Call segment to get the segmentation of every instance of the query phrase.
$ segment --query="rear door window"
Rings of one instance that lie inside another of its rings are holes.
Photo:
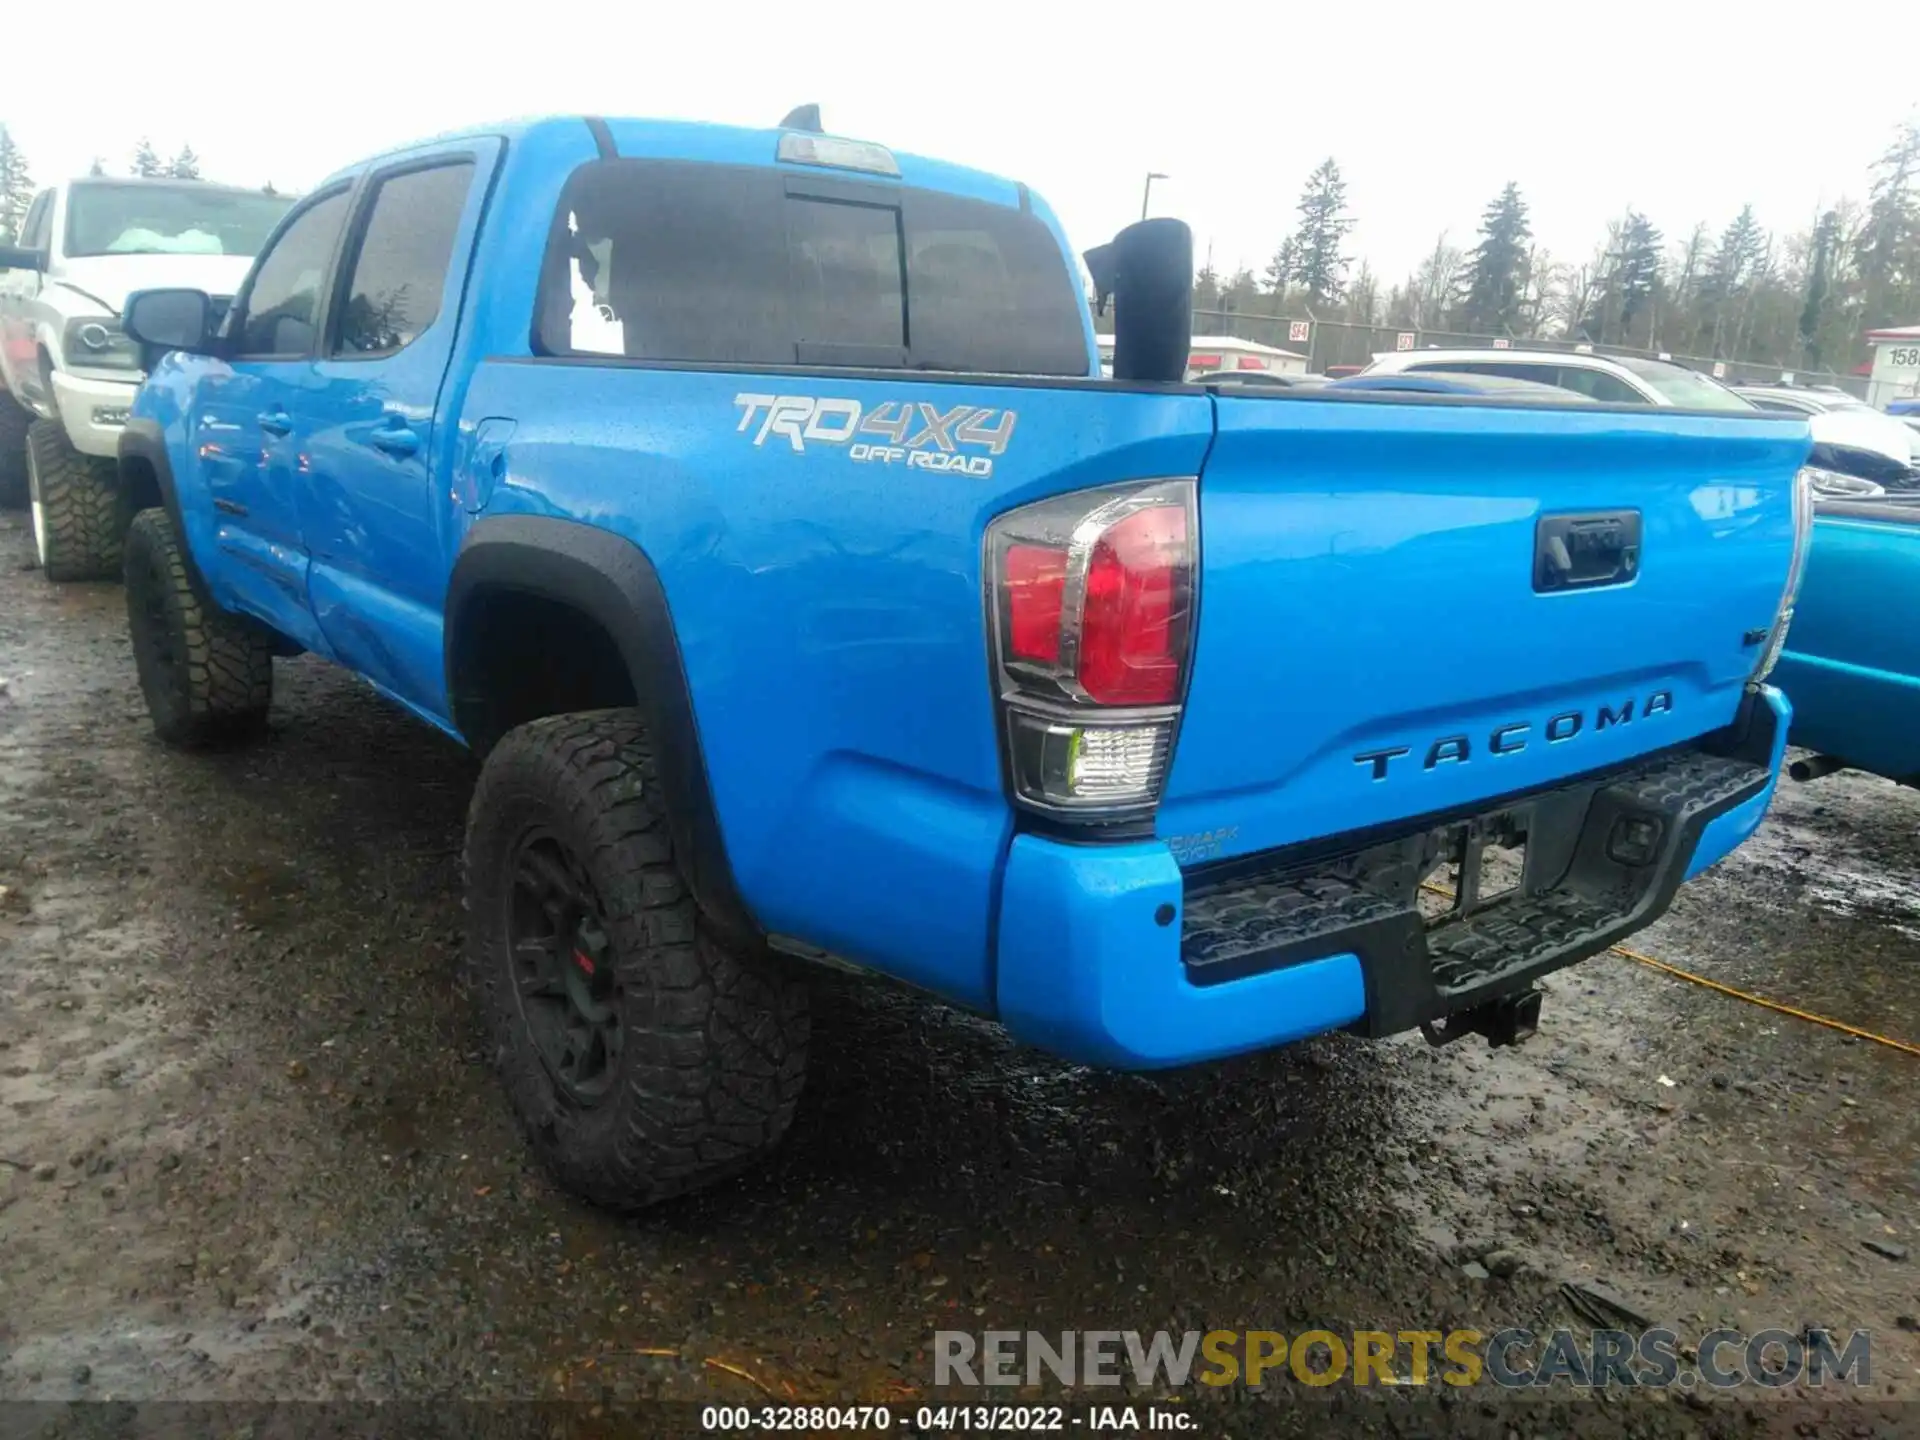
[[[1599,370],[1576,366],[1562,366],[1560,372],[1559,385],[1603,403],[1641,405],[1649,403],[1639,391],[1618,377]]]
[[[611,160],[585,165],[570,178],[555,219],[541,286],[536,338],[542,353],[615,355],[656,361],[763,366],[844,364],[853,366],[1042,375],[1085,375],[1090,370],[1077,281],[1047,225],[1015,207],[907,187],[751,167],[645,160]]]
[[[350,358],[370,358],[399,351],[425,331],[438,317],[452,250],[474,172],[470,161],[400,172],[380,180],[351,267],[347,296],[341,312],[334,354]]]

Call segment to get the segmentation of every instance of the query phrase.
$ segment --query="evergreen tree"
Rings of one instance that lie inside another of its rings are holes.
[[[1581,327],[1601,343],[1630,343],[1639,325],[1643,339],[1650,339],[1655,325],[1655,312],[1662,295],[1662,235],[1646,216],[1630,209],[1623,220],[1613,225],[1602,272]]]
[[[1646,216],[1630,211],[1621,248],[1620,262],[1614,277],[1615,290],[1620,304],[1620,332],[1623,338],[1633,335],[1637,320],[1646,316],[1650,341],[1655,324],[1652,313],[1663,293],[1662,235]]]
[[[137,177],[152,178],[164,174],[164,167],[149,140],[143,137],[135,148],[132,158],[131,173]]]
[[[1896,324],[1891,315],[1920,303],[1920,193],[1920,122],[1910,120],[1900,125],[1895,141],[1875,165],[1865,224],[1856,242],[1855,262],[1860,278],[1867,324]]]
[[[1839,215],[1831,209],[1823,214],[1815,227],[1808,267],[1805,300],[1797,327],[1802,349],[1811,367],[1818,368],[1821,362],[1820,338],[1833,280],[1833,269],[1839,234]]]
[[[1222,288],[1218,308],[1229,314],[1259,314],[1262,308],[1260,288],[1253,272],[1245,268],[1236,271]]]
[[[25,157],[4,125],[0,125],[0,243],[14,243],[18,238],[21,226],[33,196],[33,185]]]
[[[1751,204],[1746,204],[1722,234],[1701,286],[1702,323],[1699,330],[1714,355],[1731,354],[1737,347],[1737,337],[1768,239],[1756,220]]]
[[[1343,292],[1349,258],[1341,253],[1341,247],[1354,222],[1345,211],[1345,185],[1335,160],[1328,158],[1310,174],[1297,206],[1298,226],[1280,253],[1287,258],[1286,278],[1304,288],[1309,305],[1340,299]]]
[[[1718,300],[1725,300],[1734,294],[1750,279],[1753,268],[1764,246],[1764,238],[1750,203],[1744,206],[1722,235],[1709,268],[1707,284],[1709,295]]]
[[[103,157],[95,156],[90,163],[89,178],[101,178],[107,176]]]
[[[1509,182],[1482,214],[1479,242],[1466,259],[1465,295],[1454,322],[1457,329],[1487,333],[1508,331],[1520,323],[1523,285],[1528,269],[1530,230],[1526,205],[1515,182]]]
[[[1266,270],[1267,288],[1275,295],[1283,295],[1292,279],[1295,266],[1294,237],[1290,235],[1281,244]]]
[[[167,167],[166,174],[172,178],[191,180],[197,180],[201,178],[199,159],[190,145],[184,144]]]
[[[1218,310],[1221,294],[1220,278],[1210,259],[1196,271],[1193,287],[1193,308],[1197,312]]]

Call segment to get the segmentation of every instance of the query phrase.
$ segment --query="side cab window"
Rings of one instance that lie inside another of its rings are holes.
[[[343,186],[312,199],[294,213],[256,265],[228,332],[233,358],[298,358],[310,355],[321,316],[321,305],[347,216],[349,189]]]
[[[52,213],[54,206],[54,191],[44,190],[37,195],[27,212],[23,222],[18,243],[22,248],[42,250],[48,249],[52,228]]]

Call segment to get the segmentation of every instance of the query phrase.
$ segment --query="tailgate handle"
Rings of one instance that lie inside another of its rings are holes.
[[[1543,516],[1537,521],[1533,568],[1534,590],[1540,593],[1629,583],[1636,577],[1640,565],[1641,515],[1637,509]]]

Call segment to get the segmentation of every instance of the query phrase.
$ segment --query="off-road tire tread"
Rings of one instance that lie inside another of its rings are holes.
[[[46,539],[45,574],[50,581],[63,582],[114,578],[121,573],[124,516],[113,460],[83,455],[73,449],[59,420],[34,419],[28,427],[26,443],[37,475],[38,494],[43,509]]]
[[[32,415],[6,392],[0,388],[0,509],[22,509],[28,503],[28,476],[25,446]]]
[[[499,1070],[531,1147],[564,1187],[599,1205],[628,1212],[716,1182],[761,1158],[788,1130],[802,1089],[810,1028],[805,980],[771,952],[721,941],[699,910],[676,863],[645,726],[635,710],[607,710],[548,717],[511,730],[489,754],[471,803],[466,848],[467,976]],[[591,881],[621,973],[626,1005],[625,1071],[616,1090],[589,1111],[575,1107],[553,1086],[509,987],[504,920],[515,841],[534,817],[574,851]]]
[[[156,733],[167,744],[182,748],[210,748],[239,742],[263,732],[273,696],[272,637],[261,625],[203,604],[191,580],[188,559],[165,509],[151,508],[137,514],[126,532],[124,579],[134,659]],[[145,607],[150,599],[156,600],[169,633],[172,661],[159,652]]]

